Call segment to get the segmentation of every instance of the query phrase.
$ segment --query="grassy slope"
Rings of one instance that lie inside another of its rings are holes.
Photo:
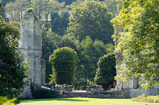
[[[22,103],[30,103],[34,104],[32,103],[36,104],[34,103],[46,104],[50,104],[63,105],[67,105],[65,104],[70,105],[103,105],[107,104],[120,103],[137,103],[135,102],[134,102],[130,99],[106,99],[90,98],[55,98],[51,99],[40,99],[24,100],[19,101]]]

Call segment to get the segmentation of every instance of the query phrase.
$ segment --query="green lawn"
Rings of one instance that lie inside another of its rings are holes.
[[[39,104],[38,103],[42,104],[46,105],[44,104],[47,104],[51,105],[49,104],[62,105],[101,105],[112,104],[116,104],[121,103],[119,104],[124,103],[136,103],[138,102],[134,102],[130,99],[106,99],[90,98],[52,98],[50,99],[38,99],[24,100],[20,100],[21,104],[22,103],[37,104],[35,103]]]

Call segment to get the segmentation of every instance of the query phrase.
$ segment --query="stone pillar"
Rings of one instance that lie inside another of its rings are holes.
[[[116,63],[117,67],[119,64],[120,66],[123,60],[123,58],[122,53],[116,50],[115,51]],[[116,26],[115,29],[115,48],[117,46],[118,42],[119,33],[123,31],[120,30],[122,29]],[[117,82],[117,84],[115,88],[118,90],[121,90],[123,87],[123,83],[121,79],[118,79]],[[119,68],[116,68],[116,75],[121,74],[119,72]]]
[[[44,83],[45,83],[45,79],[46,67],[45,60],[41,59],[41,82]]]
[[[41,84],[41,59],[42,41],[42,34],[40,22],[36,17],[31,9],[29,9],[25,11],[21,24],[20,29],[20,36],[21,38],[19,42],[19,46],[21,53],[25,54],[24,55],[24,59],[26,63],[30,63],[30,69],[28,73],[28,79],[24,79],[27,80],[31,80],[30,82],[34,83],[35,85],[40,86]],[[28,96],[28,92],[30,95],[30,88],[29,86],[24,89],[24,93],[21,96],[25,98],[26,97],[30,97],[32,96]]]

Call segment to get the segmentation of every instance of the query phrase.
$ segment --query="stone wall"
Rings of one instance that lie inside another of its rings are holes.
[[[132,76],[132,80],[131,81],[123,82],[123,81],[119,79],[118,81],[117,79],[117,83],[116,90],[119,91],[120,91],[120,95],[119,97],[131,98],[136,97],[140,95],[145,94],[146,96],[153,95],[153,96],[158,94],[159,86],[157,86],[153,89],[146,90],[144,89],[140,86],[139,85],[139,77],[137,78]],[[120,51],[115,50],[116,62],[117,66],[121,64],[123,60],[123,56],[124,57]],[[119,33],[123,31],[118,27],[116,27],[115,34],[116,35],[115,38],[115,45],[116,47],[118,43]],[[119,68],[116,68],[117,72],[116,70],[117,76],[119,73]]]
[[[26,10],[23,17],[20,27],[20,38],[21,38],[19,42],[19,47],[22,54],[24,54],[24,59],[26,63],[30,63],[30,69],[28,73],[28,78],[25,79],[25,81],[28,80],[38,86],[42,85],[41,84],[41,58],[42,40],[42,34],[40,22],[35,16],[32,10]],[[29,98],[31,97],[30,88],[31,87],[27,86],[26,87],[24,90],[23,94],[21,94],[21,97],[24,98]]]
[[[45,83],[45,79],[46,67],[45,60],[41,59],[41,82],[44,83]]]

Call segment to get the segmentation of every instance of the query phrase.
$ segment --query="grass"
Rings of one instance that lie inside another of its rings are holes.
[[[76,92],[86,92],[86,90],[73,90]]]
[[[140,102],[145,102],[158,103],[159,105],[159,95],[157,96],[145,96],[144,94],[142,95],[132,99],[133,101]]]
[[[61,105],[101,105],[112,104],[116,104],[121,103],[119,104],[126,103],[140,103],[138,102],[134,102],[130,99],[106,99],[90,98],[52,98],[48,99],[38,99],[24,100],[20,100],[21,103],[37,104],[39,103],[42,104],[47,104],[52,105],[50,104]]]

